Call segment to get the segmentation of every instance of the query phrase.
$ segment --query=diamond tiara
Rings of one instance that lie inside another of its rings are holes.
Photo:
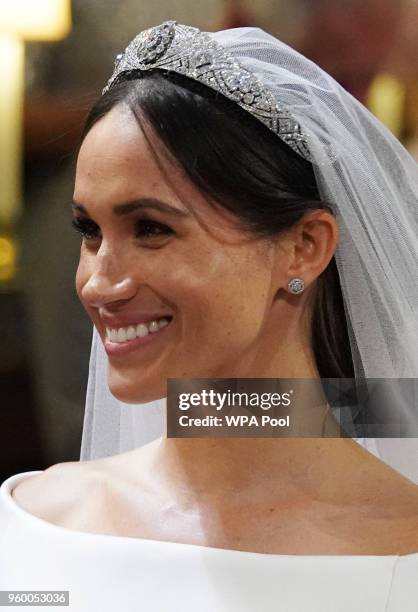
[[[152,70],[156,68],[176,72],[202,83],[229,98],[264,124],[297,153],[307,160],[312,161],[308,145],[308,137],[303,132],[297,120],[279,104],[274,96],[258,78],[239,64],[235,58],[205,32],[191,26],[179,24],[175,21],[167,21],[157,26],[141,32],[134,38],[123,53],[116,56],[114,72],[102,92],[104,94],[120,81],[127,72]]]

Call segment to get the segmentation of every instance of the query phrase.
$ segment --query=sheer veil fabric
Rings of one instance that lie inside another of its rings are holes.
[[[418,378],[418,198],[418,166],[403,146],[369,111],[317,65],[261,29],[244,27],[207,34],[256,77],[271,91],[279,104],[290,111],[308,137],[309,148],[321,198],[333,207],[340,230],[340,237],[335,255],[343,296],[356,378]],[[110,394],[107,384],[107,356],[96,330],[93,336],[86,407],[80,460],[87,460],[125,452],[165,434],[165,398],[141,405],[123,404]],[[413,438],[356,439],[373,453],[418,483],[418,438]],[[405,402],[402,408],[407,423],[415,425],[418,418],[417,402]]]
[[[96,329],[94,329],[93,335],[86,405],[80,460],[87,461],[126,452],[152,441],[166,434],[166,402],[164,398],[144,404],[127,404],[115,398],[104,383],[106,379],[107,357]],[[418,440],[414,438],[354,438],[359,444],[418,485]]]
[[[95,327],[93,334],[86,402],[81,449],[81,460],[89,460],[123,453],[145,444],[166,434],[166,402],[164,398],[144,404],[127,404],[115,398],[110,392],[106,383],[107,373],[107,356],[100,337]]]

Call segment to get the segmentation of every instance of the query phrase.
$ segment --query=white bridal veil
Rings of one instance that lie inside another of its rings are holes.
[[[141,33],[118,59],[109,87],[125,72],[158,68],[177,71],[199,80],[231,97],[274,131],[293,148],[300,142],[299,153],[312,161],[321,197],[332,205],[339,225],[340,237],[335,255],[345,307],[356,379],[418,379],[418,166],[401,144],[374,116],[331,77],[308,59],[259,28],[238,28],[212,33],[201,33],[197,29],[167,21],[171,37],[168,41],[160,36],[162,26]],[[106,380],[106,354],[96,330],[93,339],[81,453],[81,459],[86,460],[124,452],[165,434],[165,398],[141,405],[125,405],[110,395]],[[418,483],[418,438],[366,438],[357,441]],[[416,432],[418,417],[418,392],[415,384],[415,391],[402,405],[402,417]],[[238,78],[235,89],[222,90],[232,71]],[[254,102],[260,84],[269,94],[261,105]],[[243,72],[249,74],[258,87],[249,91],[244,79],[240,81]],[[145,62],[140,54],[146,47],[148,55]]]

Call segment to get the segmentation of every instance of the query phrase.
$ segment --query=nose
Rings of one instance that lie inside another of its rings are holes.
[[[81,298],[88,306],[98,308],[113,302],[128,300],[134,296],[136,292],[136,284],[132,274],[127,269],[125,271],[118,258],[109,253],[98,253],[94,258],[94,262],[90,268],[88,277],[81,289]]]

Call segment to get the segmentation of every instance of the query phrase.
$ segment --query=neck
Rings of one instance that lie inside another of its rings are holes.
[[[262,336],[236,364],[223,365],[220,369],[222,378],[279,379],[311,379],[301,386],[300,401],[289,410],[293,423],[285,437],[263,438],[169,438],[165,436],[146,446],[146,473],[151,474],[154,482],[189,499],[198,497],[214,503],[223,504],[238,497],[240,505],[246,500],[253,501],[259,491],[260,497],[267,495],[282,495],[284,502],[292,495],[316,495],[323,489],[332,491],[336,472],[342,488],[348,469],[363,450],[351,438],[341,438],[339,425],[334,418],[324,397],[317,368],[305,327],[292,320],[289,314],[288,325],[281,327],[281,334],[272,333],[271,326],[266,326]],[[280,337],[280,351],[276,345]],[[239,496],[229,495],[236,492]]]
[[[362,450],[351,438],[169,438],[163,437],[148,445],[148,461],[147,470],[161,485],[185,498],[206,500],[215,504],[227,504],[238,500],[241,505],[247,501],[251,503],[259,497],[264,499],[270,497],[281,498],[285,501],[292,498],[321,496],[321,492],[333,491],[335,487],[331,483],[339,482],[343,474],[348,481],[347,469],[356,465],[356,459]]]

